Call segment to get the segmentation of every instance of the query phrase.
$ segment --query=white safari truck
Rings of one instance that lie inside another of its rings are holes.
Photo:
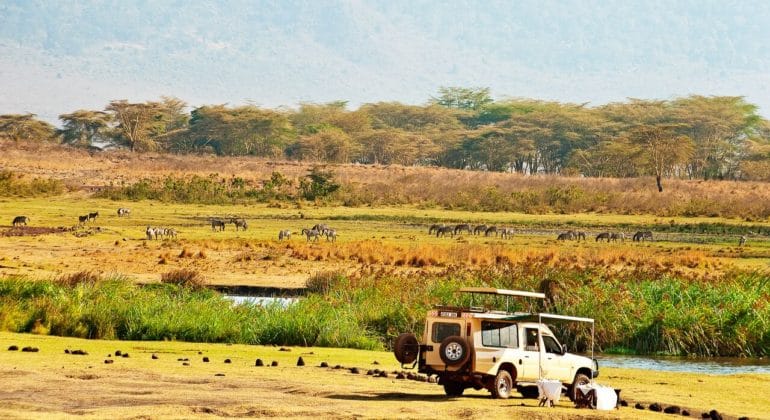
[[[427,314],[424,334],[420,342],[414,334],[406,333],[399,335],[394,344],[394,352],[397,360],[407,369],[417,367],[420,373],[437,376],[447,396],[459,396],[468,388],[489,390],[494,398],[508,398],[514,388],[526,396],[536,396],[536,381],[544,378],[560,381],[571,400],[575,399],[576,386],[590,383],[599,373],[596,359],[568,353],[566,345],[562,345],[544,322],[573,321],[590,323],[593,341],[593,319],[542,313],[507,312],[507,304],[510,297],[546,298],[543,293],[486,288],[462,288],[460,292],[475,294],[497,295],[506,299],[506,311],[488,309],[471,305],[467,307],[438,306]]]

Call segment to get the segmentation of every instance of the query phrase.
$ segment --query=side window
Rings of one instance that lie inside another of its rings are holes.
[[[517,325],[513,324],[487,321],[482,321],[482,345],[488,347],[493,347],[518,348],[518,338]]]
[[[538,330],[533,328],[526,328],[526,345],[525,349],[528,351],[539,351],[538,340]]]
[[[461,325],[454,323],[449,323],[435,322],[432,326],[432,341],[435,343],[440,343],[446,338],[450,336],[457,336],[461,335]]]
[[[554,338],[550,336],[544,335],[543,340],[544,345],[546,353],[562,354],[561,348]]]

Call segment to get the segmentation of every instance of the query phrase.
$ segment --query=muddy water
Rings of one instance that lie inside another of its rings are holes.
[[[632,368],[661,371],[684,372],[711,374],[718,374],[759,373],[770,374],[770,358],[696,358],[674,357],[634,356],[606,355],[596,355],[601,367],[609,367]]]

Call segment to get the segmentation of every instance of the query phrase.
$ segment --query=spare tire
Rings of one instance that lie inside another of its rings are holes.
[[[450,336],[443,340],[440,346],[440,356],[442,361],[448,366],[455,366],[464,364],[469,358],[470,352],[468,343],[463,337],[457,336]]]
[[[394,353],[397,360],[403,364],[410,364],[416,361],[419,350],[419,343],[415,335],[411,333],[401,333],[396,339],[394,345]]]

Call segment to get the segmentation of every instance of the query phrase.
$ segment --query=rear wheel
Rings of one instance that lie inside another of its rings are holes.
[[[403,364],[413,364],[417,357],[419,349],[419,344],[415,335],[411,333],[401,333],[396,339],[394,345],[394,353],[397,360]]]
[[[571,386],[569,392],[569,397],[571,401],[575,402],[577,397],[577,393],[581,391],[578,390],[578,386],[588,384],[591,382],[591,379],[586,375],[582,373],[577,373]]]
[[[513,381],[511,375],[508,371],[501,369],[497,374],[494,380],[493,386],[491,391],[494,398],[503,399],[507,399],[510,397],[513,387]]]
[[[453,381],[445,381],[443,385],[446,396],[460,396],[463,394],[465,387],[462,383]]]
[[[463,338],[459,336],[451,336],[444,339],[442,342],[439,350],[442,361],[448,366],[454,366],[461,365],[467,361],[469,357],[469,347],[467,341]]]

